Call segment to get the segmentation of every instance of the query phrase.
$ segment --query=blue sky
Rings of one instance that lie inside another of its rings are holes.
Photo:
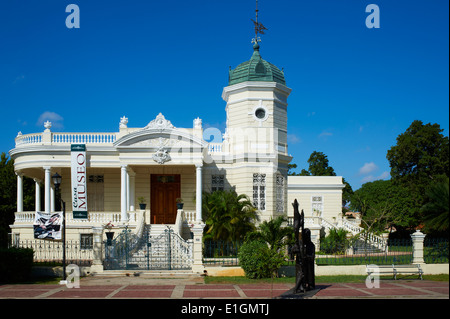
[[[0,2],[0,106],[2,117],[2,133],[0,137],[0,152],[6,152],[14,147],[14,140],[19,130],[24,134],[44,131],[43,122],[48,119],[53,123],[53,131],[76,132],[114,132],[118,130],[120,117],[127,115],[130,127],[144,127],[161,111],[176,127],[192,127],[193,118],[202,117],[204,127],[225,128],[225,103],[221,98],[222,89],[227,85],[229,67],[234,68],[251,57],[255,0],[193,0],[189,1],[85,0],[12,0]],[[284,69],[288,87],[293,89],[288,101],[289,152],[300,169],[307,168],[307,159],[314,150],[325,153],[337,174],[344,176],[356,190],[363,182],[389,178],[389,165],[386,159],[387,151],[414,120],[439,124],[447,137],[449,133],[448,87],[449,83],[448,0],[309,0],[259,0],[260,20],[269,30],[262,37],[260,53],[264,59]],[[80,29],[66,28],[66,6],[73,3],[80,7]],[[366,28],[366,6],[373,3],[380,7],[380,29]]]

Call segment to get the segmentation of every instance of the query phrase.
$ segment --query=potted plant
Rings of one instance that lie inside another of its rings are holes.
[[[104,227],[106,230],[105,235],[106,233],[107,241],[107,246],[111,246],[112,245],[112,241],[114,234],[115,233],[111,231],[114,226],[110,220]]]
[[[184,206],[183,200],[182,198],[178,198],[176,199],[177,209],[183,209],[183,204]]]
[[[141,210],[145,210],[146,208],[146,202],[145,197],[138,197],[139,206]]]

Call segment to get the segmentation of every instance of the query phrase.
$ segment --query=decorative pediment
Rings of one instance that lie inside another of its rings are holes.
[[[127,134],[115,141],[113,145],[119,149],[133,149],[131,148],[140,149],[156,149],[163,147],[166,149],[180,148],[187,149],[202,149],[207,147],[208,143],[204,141],[200,138],[193,135],[187,130],[174,128],[173,125],[162,117],[166,122],[162,121],[156,121],[157,119],[149,123],[149,125],[143,129]]]
[[[149,123],[144,129],[158,129],[162,130],[167,129],[173,129],[175,128],[169,120],[165,119],[164,115],[161,114],[163,113],[159,113],[156,118]]]
[[[164,137],[158,137],[148,138],[148,136],[144,136],[142,140],[140,140],[128,145],[130,146],[143,147],[162,147],[160,146],[169,147],[180,146],[184,146],[188,144],[188,142],[183,143],[181,139],[176,138]]]

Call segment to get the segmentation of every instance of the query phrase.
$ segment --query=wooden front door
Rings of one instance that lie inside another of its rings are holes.
[[[156,174],[151,174],[151,192],[150,196],[151,200],[151,224],[175,224],[177,212],[176,198],[180,198],[180,175]]]

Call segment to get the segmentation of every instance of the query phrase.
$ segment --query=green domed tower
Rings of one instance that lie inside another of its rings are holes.
[[[222,97],[226,102],[226,132],[224,136],[224,147],[230,156],[225,159],[232,162],[233,169],[227,170],[227,177],[238,193],[247,194],[253,201],[254,206],[258,208],[262,220],[268,220],[284,214],[287,210],[286,191],[288,164],[292,158],[288,153],[287,138],[287,99],[291,91],[286,85],[284,73],[279,68],[265,60],[261,56],[258,40],[254,40],[253,53],[249,60],[240,64],[234,69],[230,69],[228,85],[223,90]]]
[[[226,109],[227,115],[227,128],[259,127],[274,128],[278,129],[279,139],[279,143],[285,145],[287,142],[287,98],[292,90],[286,86],[284,73],[278,67],[263,59],[260,53],[260,46],[256,40],[253,49],[253,54],[249,60],[240,64],[234,69],[230,69],[229,76],[228,86],[223,89],[222,97],[227,103]]]
[[[253,54],[250,60],[242,63],[235,68],[234,70],[230,70],[229,75],[229,85],[233,85],[239,83],[247,81],[253,81],[276,82],[281,84],[286,85],[284,74],[279,68],[263,59],[262,58],[259,52],[259,44],[256,42],[253,46],[254,50]]]

